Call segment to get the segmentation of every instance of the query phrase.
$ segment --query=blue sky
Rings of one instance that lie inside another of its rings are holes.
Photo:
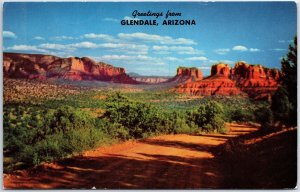
[[[205,75],[209,75],[211,65],[220,62],[224,62],[233,66],[235,62],[242,60],[252,64],[261,64],[268,67],[280,68],[280,58],[286,55],[290,42],[297,33],[296,6],[294,2],[214,2],[194,2],[190,3],[170,2],[161,3],[157,2],[97,3],[21,3],[4,3],[3,28],[3,51],[11,52],[51,54],[63,57],[76,56],[88,56],[101,61],[125,68],[127,72],[134,72],[144,75],[175,75],[177,66],[188,66],[199,67]],[[136,19],[149,20],[157,19],[159,26],[126,26],[119,24],[122,19],[133,19],[132,13],[135,9],[141,12],[161,12],[165,15],[168,10],[172,12],[180,12],[181,16],[168,17],[172,20],[196,20],[196,25],[189,25],[167,26],[162,24],[164,16],[158,18],[141,16]]]

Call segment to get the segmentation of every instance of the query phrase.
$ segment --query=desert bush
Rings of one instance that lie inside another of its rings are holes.
[[[182,134],[186,134],[195,133],[199,130],[198,129],[193,122],[189,124],[186,113],[174,112],[173,113],[168,115],[168,118],[165,118],[164,122],[168,123],[168,131],[169,133]],[[165,126],[164,128],[166,129]]]
[[[130,137],[135,138],[143,138],[146,132],[149,134],[159,132],[160,127],[163,121],[163,114],[155,107],[149,104],[139,102],[131,101],[118,93],[107,99],[107,108],[104,117],[108,119],[112,123],[116,125],[119,124],[123,126],[124,128],[128,130]]]
[[[197,130],[194,123],[192,127],[188,122],[186,113],[173,111],[171,112],[165,111],[161,109],[150,104],[141,102],[133,101],[122,95],[117,93],[106,100],[108,101],[107,105],[106,112],[104,116],[107,120],[114,124],[119,124],[123,126],[125,130],[129,130],[128,131],[130,138],[143,138],[148,137],[153,135],[173,133],[193,133]]]
[[[83,128],[85,129],[89,129],[93,128],[94,124],[94,120],[91,116],[91,115],[84,111],[80,110],[76,110],[75,108],[67,106],[63,106],[55,110],[50,110],[46,112],[45,117],[45,121],[44,130],[46,135],[49,134],[54,134],[58,132],[62,132],[64,133],[71,130]]]
[[[198,127],[204,131],[211,132],[224,132],[225,130],[224,110],[222,105],[219,103],[215,101],[208,101],[208,102],[199,106],[197,110],[190,112],[188,112],[189,120],[191,123],[195,123]]]
[[[253,111],[249,109],[237,108],[231,108],[231,109],[226,111],[226,121],[233,122],[231,121],[242,122],[246,122],[255,121],[254,111],[253,113]]]
[[[272,124],[273,118],[273,114],[270,108],[268,107],[263,107],[259,108],[254,112],[256,119],[257,122],[260,123],[262,128],[266,130],[269,129]]]
[[[70,154],[78,153],[80,152],[96,146],[101,142],[103,142],[107,136],[103,127],[96,128],[95,120],[88,113],[81,110],[66,106],[63,106],[55,110],[51,109],[37,111],[30,108],[20,112],[21,108],[17,108],[16,110],[6,111],[4,114],[5,125],[4,123],[4,147],[3,147],[5,156],[9,156],[14,158],[14,163],[19,161],[30,165],[37,164],[43,161],[50,161],[64,157]],[[14,121],[18,118],[23,120]]]

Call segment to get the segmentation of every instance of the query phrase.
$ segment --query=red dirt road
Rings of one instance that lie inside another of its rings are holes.
[[[167,135],[134,142],[127,142],[86,152],[83,156],[76,157],[55,163],[46,164],[38,168],[22,172],[17,175],[4,175],[4,189],[29,188],[37,189],[44,188],[52,188],[60,189],[64,188],[75,189],[90,189],[92,188],[103,189],[190,189],[221,188],[220,183],[223,177],[219,172],[221,166],[214,156],[214,150],[217,146],[225,143],[229,138],[252,132],[258,130],[258,127],[235,124],[229,124],[230,129],[229,133],[225,135],[217,134],[211,134],[199,136],[183,135]]]

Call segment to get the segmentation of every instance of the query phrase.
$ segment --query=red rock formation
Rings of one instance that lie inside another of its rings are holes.
[[[237,86],[236,88],[235,82],[228,78],[224,77],[216,76],[212,76],[212,77],[204,79],[199,81],[186,83],[179,86],[177,90],[177,92],[185,93],[189,93],[197,95],[205,96],[216,95],[245,95]]]
[[[278,89],[281,73],[279,70],[266,68],[261,65],[250,65],[246,63],[242,63],[240,62],[236,64],[234,68],[234,72],[233,76],[235,77],[237,84],[241,89],[242,91],[246,92],[250,96],[257,99],[264,98],[269,98],[273,92],[277,90]]]
[[[277,90],[279,85],[279,81],[281,76],[281,72],[276,69],[269,69],[264,67],[260,65],[251,65],[244,62],[237,62],[234,68],[230,69],[229,65],[221,63],[212,66],[211,71],[211,75],[203,80],[198,80],[194,82],[189,82],[179,85],[176,89],[177,92],[185,93],[189,93],[193,94],[206,96],[211,95],[248,95],[251,97],[256,99],[269,98],[272,93]]]
[[[4,73],[5,77],[18,78],[38,79],[55,78],[61,78],[73,80],[91,80],[110,81],[120,83],[124,83],[133,84],[138,83],[128,76],[123,68],[119,68],[102,62],[97,63],[97,62],[89,58],[85,57],[81,58],[73,57],[65,58],[61,58],[54,56],[49,55],[31,54],[4,53]]]
[[[228,64],[225,64],[221,63],[219,64],[213,65],[211,69],[211,76],[220,76],[229,77],[230,75],[230,68]]]
[[[190,68],[184,67],[180,67],[177,69],[177,73],[175,77],[174,77],[167,81],[170,82],[174,82],[181,83],[192,82],[200,80],[204,79],[203,78],[202,71],[199,69],[194,67]]]

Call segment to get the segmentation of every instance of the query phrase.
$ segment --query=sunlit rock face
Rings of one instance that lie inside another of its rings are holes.
[[[182,93],[188,93],[192,94],[205,96],[214,95],[238,95],[249,96],[256,99],[263,99],[270,98],[271,94],[278,88],[281,75],[280,71],[276,69],[272,69],[266,68],[261,65],[251,65],[244,62],[237,62],[232,69],[228,64],[220,63],[212,66],[211,70],[211,74],[208,78],[201,79],[194,81],[185,82],[181,84],[175,88],[176,91]]]
[[[199,68],[193,67],[192,68],[186,67],[179,67],[178,69],[177,67],[177,72],[176,76],[168,80],[168,82],[173,82],[182,83],[193,82],[204,79],[203,78],[202,72]]]
[[[124,83],[133,84],[138,83],[128,76],[125,72],[124,68],[115,67],[111,65],[101,62],[97,62],[87,57],[78,58],[78,57],[61,58],[56,56],[37,54],[30,54],[8,53],[4,53],[3,65],[4,75],[5,77],[16,78],[41,79],[56,78],[60,78],[74,80],[91,80],[108,81],[120,83]]]

